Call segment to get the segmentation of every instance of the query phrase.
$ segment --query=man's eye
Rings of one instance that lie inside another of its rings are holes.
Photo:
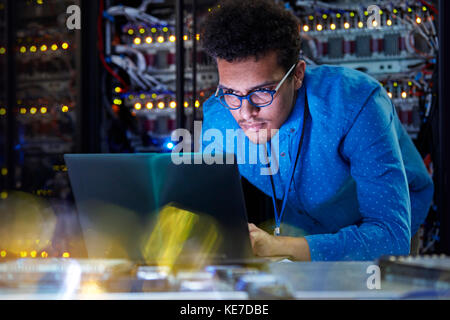
[[[255,90],[251,91],[253,92],[262,91],[270,91],[272,90],[271,87],[266,87],[268,88],[259,88]],[[237,93],[233,90],[227,89],[229,90],[224,90],[224,94],[233,94],[237,95]]]

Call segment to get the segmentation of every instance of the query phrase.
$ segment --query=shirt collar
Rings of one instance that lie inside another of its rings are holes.
[[[279,131],[281,135],[295,134],[300,128],[301,124],[303,120],[303,113],[305,105],[305,83],[303,83],[302,87],[298,89],[297,93],[297,97],[294,105],[286,121],[284,122]]]

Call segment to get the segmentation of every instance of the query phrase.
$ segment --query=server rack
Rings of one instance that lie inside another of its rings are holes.
[[[105,124],[110,140],[105,144],[107,152],[169,152],[174,145],[171,141],[171,132],[177,128],[184,128],[193,131],[194,121],[202,119],[202,103],[213,91],[218,79],[213,61],[203,52],[199,42],[199,21],[216,1],[149,1],[107,1],[100,1],[102,14],[100,24],[101,59],[105,66],[102,77],[106,79],[102,85],[102,102],[109,120]],[[121,132],[121,137],[114,136],[122,145],[111,140],[111,132]],[[127,17],[124,10],[130,10]]]
[[[66,22],[68,17],[67,8],[72,5],[81,6],[80,1],[50,1],[2,0],[0,4],[1,26],[1,52],[0,59],[2,66],[0,94],[0,112],[1,148],[0,165],[2,174],[0,178],[1,196],[0,203],[2,227],[0,246],[4,255],[10,258],[17,257],[60,257],[80,254],[82,250],[78,246],[79,228],[66,167],[62,154],[89,150],[81,137],[89,133],[83,127],[86,115],[91,113],[82,111],[82,75],[80,71],[82,52],[81,31],[68,29]],[[44,236],[41,231],[49,228],[53,231]],[[13,248],[7,252],[6,247]]]

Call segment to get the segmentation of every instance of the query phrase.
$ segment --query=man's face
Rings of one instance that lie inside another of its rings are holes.
[[[300,88],[304,76],[305,64],[303,61],[299,61],[297,67],[292,71],[291,76],[284,82],[275,95],[272,104],[266,107],[260,108],[254,106],[246,100],[242,100],[242,107],[237,110],[230,110],[231,114],[243,130],[248,138],[254,143],[264,143],[271,139],[276,132],[272,132],[273,129],[279,129],[288,117],[292,109],[297,90]],[[274,90],[287,72],[278,64],[276,52],[272,52],[257,61],[253,57],[245,60],[230,63],[223,59],[217,59],[218,70],[220,81],[220,85],[224,92],[233,93],[242,96],[247,94],[257,89],[267,89]]]

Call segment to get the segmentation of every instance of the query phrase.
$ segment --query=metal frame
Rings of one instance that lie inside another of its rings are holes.
[[[82,19],[82,23],[80,47],[80,71],[81,77],[79,85],[79,102],[77,110],[77,120],[78,124],[77,133],[77,148],[76,152],[85,153],[95,153],[100,152],[100,142],[102,118],[102,112],[100,94],[100,73],[99,58],[97,44],[97,16],[99,8],[99,1],[81,0]]]
[[[183,38],[184,20],[184,0],[176,0],[175,6],[176,18],[176,101],[177,105],[176,112],[176,124],[177,128],[185,128],[186,118],[183,107],[184,103],[185,89],[184,87],[185,83],[184,75],[185,71],[185,51]]]
[[[450,52],[449,48],[450,34],[445,22],[447,17],[450,12],[450,5],[449,1],[439,0],[439,40],[440,44],[438,68],[439,72],[439,83],[438,96],[439,102],[438,121],[439,125],[438,132],[439,137],[437,154],[438,158],[436,162],[436,197],[440,223],[440,239],[438,243],[438,250],[443,253],[450,255],[450,199],[448,195],[450,188],[449,172],[450,168],[450,131],[449,127],[450,119],[450,98],[449,93],[450,89],[449,85],[450,79],[449,62]]]
[[[16,124],[14,117],[14,111],[16,104],[16,67],[14,49],[16,41],[16,17],[15,13],[17,9],[17,1],[9,0],[6,3],[7,26],[6,35],[7,65],[6,97],[7,108],[6,131],[7,138],[6,141],[6,164],[8,172],[6,183],[6,189],[15,189],[14,173],[15,159],[14,144],[15,138],[14,140]]]
[[[192,52],[193,58],[192,64],[193,84],[192,89],[193,95],[192,99],[193,103],[192,114],[192,123],[191,127],[193,131],[194,129],[194,123],[196,120],[196,113],[195,102],[197,99],[197,42],[195,38],[194,37],[193,44]],[[193,33],[196,38],[197,30],[197,0],[192,0],[192,4],[193,26]]]

